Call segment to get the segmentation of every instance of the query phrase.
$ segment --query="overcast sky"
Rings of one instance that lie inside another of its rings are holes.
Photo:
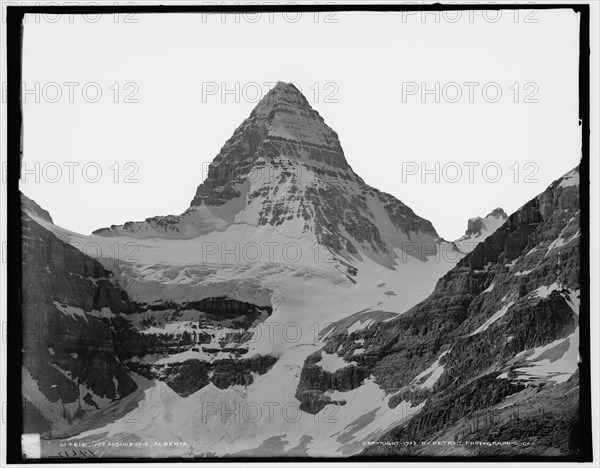
[[[27,89],[24,108],[24,162],[29,173],[21,189],[50,212],[56,224],[83,234],[113,224],[185,211],[206,174],[206,166],[271,85],[280,80],[294,82],[339,136],[349,164],[368,184],[392,194],[432,223],[440,235],[451,241],[464,233],[468,218],[487,214],[499,205],[510,214],[579,162],[581,142],[578,121],[578,49],[579,15],[570,10],[487,13],[449,12],[443,16],[394,13],[280,14],[244,17],[194,14],[146,14],[93,17],[27,17],[25,22],[23,80]]]

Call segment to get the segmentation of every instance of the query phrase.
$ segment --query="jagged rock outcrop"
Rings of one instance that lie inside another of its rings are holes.
[[[487,224],[485,221],[490,218],[498,219],[504,222],[508,217],[502,208],[496,208],[484,218],[479,217],[468,219],[468,227],[465,233],[467,235],[481,235],[483,229],[490,231],[489,230]],[[491,234],[492,232],[488,233]]]
[[[149,379],[163,380],[176,392],[182,396],[188,396],[212,382],[219,388],[225,389],[233,385],[250,385],[253,381],[252,374],[262,375],[278,360],[271,356],[256,355],[249,358],[244,357],[248,351],[247,343],[253,336],[248,330],[265,320],[272,312],[271,307],[261,307],[224,297],[215,297],[189,303],[139,304],[137,314],[123,315],[103,319],[114,329],[115,347],[121,360],[126,364],[127,368]]]
[[[250,358],[237,360],[229,359],[215,360],[212,366],[213,370],[211,381],[219,388],[227,388],[233,385],[243,385],[247,386],[253,383],[253,378],[252,373],[261,375],[267,372],[278,359],[271,356],[266,356],[256,355]]]
[[[502,208],[496,208],[485,217],[484,218],[478,217],[472,218],[468,220],[468,225],[464,235],[455,241],[454,242],[460,251],[466,254],[471,252],[478,244],[482,242],[504,224],[508,218],[508,217]]]
[[[337,369],[333,372],[323,369],[320,364],[322,357],[322,352],[318,351],[307,358],[302,369],[300,380],[304,389],[297,391],[296,396],[301,403],[300,410],[315,414],[322,410],[327,404],[346,404],[345,400],[334,400],[323,393],[328,390],[344,392],[357,388],[369,374],[363,367],[352,365]]]
[[[254,355],[250,358],[234,359],[218,359],[211,362],[195,359],[189,359],[160,366],[148,364],[129,363],[129,367],[136,372],[150,379],[157,379],[165,381],[177,394],[186,397],[200,390],[210,383],[214,384],[218,389],[226,389],[234,385],[248,386],[252,384],[254,380],[253,374],[261,375],[267,372],[278,359],[271,356]]]

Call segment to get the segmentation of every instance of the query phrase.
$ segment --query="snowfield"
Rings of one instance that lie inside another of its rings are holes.
[[[36,218],[44,227],[72,245],[89,254],[96,251],[102,254],[96,258],[113,272],[116,278],[132,299],[149,303],[169,300],[179,303],[200,300],[209,297],[224,296],[258,305],[274,307],[272,315],[252,330],[253,337],[248,344],[247,358],[260,354],[279,358],[265,375],[254,375],[254,382],[247,387],[235,386],[222,390],[210,384],[184,399],[159,380],[149,381],[140,376],[134,377],[143,390],[124,398],[133,409],[108,424],[97,423],[94,427],[77,434],[83,426],[65,428],[65,433],[75,434],[71,440],[94,442],[128,440],[142,434],[145,441],[185,441],[189,446],[178,448],[152,448],[152,456],[217,454],[248,453],[264,454],[266,441],[275,446],[274,453],[282,453],[300,446],[303,453],[314,456],[351,455],[363,449],[362,441],[370,440],[415,414],[420,409],[405,402],[392,409],[386,406],[389,397],[370,379],[358,388],[338,397],[346,401],[345,405],[329,405],[316,415],[301,412],[295,394],[304,360],[323,346],[325,336],[320,336],[327,325],[376,305],[378,310],[386,311],[378,321],[403,313],[430,294],[438,278],[451,268],[461,256],[434,255],[422,261],[397,249],[399,261],[393,268],[382,268],[380,264],[365,256],[361,262],[353,262],[358,271],[352,276],[343,262],[322,248],[318,249],[314,238],[293,236],[271,227],[235,223],[193,239],[178,239],[87,236],[68,231]],[[148,355],[131,361],[161,365],[193,359],[212,360],[230,356],[226,354],[210,355],[193,350],[173,355]],[[184,315],[176,323],[162,323],[158,311],[151,314],[159,318],[158,323],[144,329],[144,333],[180,333],[191,330],[192,316]],[[352,364],[324,352],[321,364],[328,371]],[[260,261],[244,261],[243,255],[251,255],[249,246],[262,248]],[[352,323],[352,331],[375,323],[372,318]],[[76,316],[84,312],[62,307],[66,316]],[[132,319],[138,324],[149,315],[147,311]],[[110,316],[110,311],[93,311],[93,316]],[[137,420],[133,430],[130,420]]]

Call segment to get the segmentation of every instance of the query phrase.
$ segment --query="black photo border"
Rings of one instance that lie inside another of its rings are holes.
[[[7,314],[8,318],[7,367],[7,462],[11,464],[95,463],[220,462],[261,462],[265,463],[306,462],[540,462],[581,462],[592,461],[592,433],[590,329],[590,123],[590,4],[491,4],[450,5],[437,3],[425,5],[367,4],[345,5],[241,5],[201,5],[25,6],[7,6],[6,24],[7,44],[7,271]],[[35,460],[22,458],[21,439],[23,420],[21,399],[22,339],[22,324],[21,281],[22,275],[21,226],[21,198],[19,187],[22,151],[22,116],[21,95],[23,19],[25,14],[59,14],[78,15],[130,13],[136,14],[205,13],[241,14],[245,13],[382,12],[423,11],[533,10],[568,9],[580,14],[579,51],[579,123],[582,132],[580,174],[581,239],[580,246],[580,283],[581,287],[580,318],[580,405],[579,409],[581,454],[577,456],[539,457],[518,456],[498,457],[418,457],[412,456],[368,457],[364,456],[323,458],[279,457],[161,458],[47,458]]]

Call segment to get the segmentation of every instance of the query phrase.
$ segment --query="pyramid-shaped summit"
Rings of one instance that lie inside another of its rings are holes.
[[[254,171],[257,161],[272,161],[283,155],[301,162],[305,166],[346,177],[351,170],[346,160],[336,132],[331,129],[298,89],[291,83],[278,82],[276,86],[268,92],[256,106],[249,116],[235,131],[209,166],[208,176],[204,183],[199,186],[191,205],[196,206],[204,204],[217,205],[225,203],[235,195],[235,190],[223,189],[226,185]]]
[[[312,110],[312,108],[305,97],[294,84],[280,81],[270,90],[269,90],[257,105],[251,114],[258,114],[263,117],[267,116],[275,107],[282,106],[288,106],[300,109],[305,109]]]
[[[206,180],[198,187],[189,209],[179,216],[161,216],[95,231],[101,235],[124,235],[145,238],[193,238],[241,224],[258,228],[268,227],[290,238],[311,240],[349,261],[366,257],[390,267],[394,265],[401,252],[421,260],[437,255],[441,244],[447,245],[437,234],[430,222],[417,216],[411,209],[392,196],[368,186],[349,166],[337,135],[293,84],[278,82],[263,98],[227,141],[210,165]]]

